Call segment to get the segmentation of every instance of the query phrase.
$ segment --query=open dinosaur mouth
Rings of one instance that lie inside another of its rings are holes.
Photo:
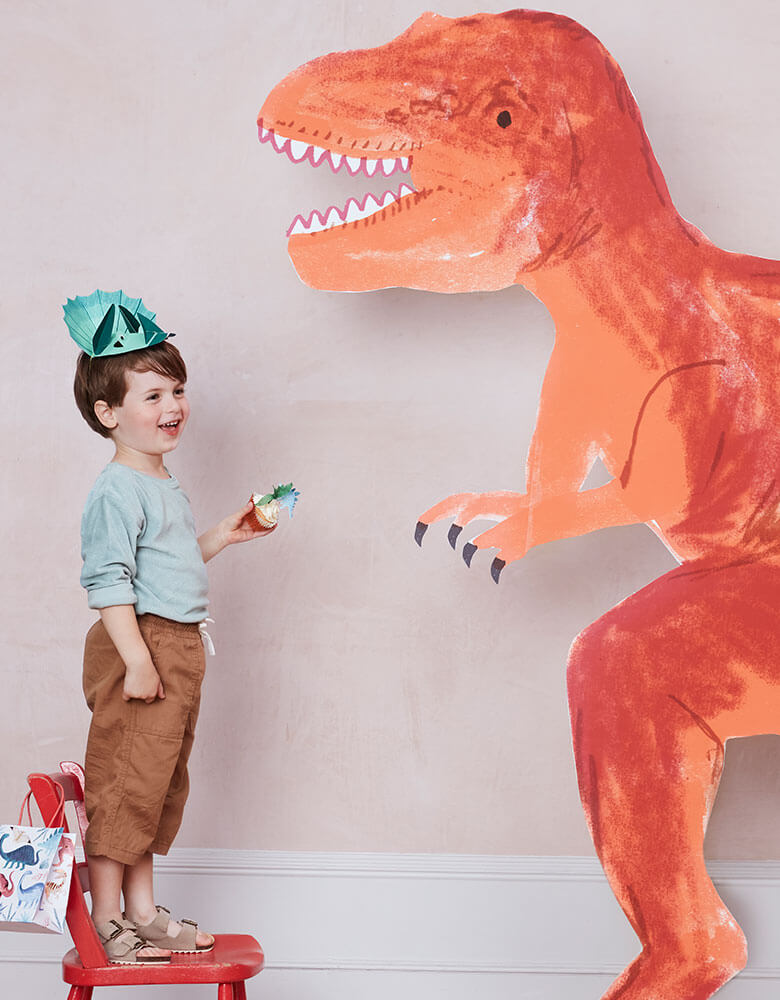
[[[316,168],[326,163],[335,174],[345,168],[351,176],[362,174],[370,178],[384,178],[409,169],[412,157],[354,157],[283,135],[271,129],[267,129],[259,118],[258,123],[258,136],[261,143],[269,143],[276,152],[286,154],[293,163],[307,162]],[[415,193],[414,187],[404,181],[396,190],[389,189],[381,195],[367,194],[360,200],[350,197],[342,208],[332,205],[323,212],[314,208],[307,216],[297,214],[286,231],[287,236],[316,233],[358,221],[384,211],[408,196]]]

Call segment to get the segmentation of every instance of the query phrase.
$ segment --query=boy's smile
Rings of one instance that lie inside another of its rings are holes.
[[[190,410],[183,383],[151,371],[140,372],[128,371],[126,375],[127,391],[121,405],[110,407],[96,403],[97,416],[111,431],[111,436],[116,448],[115,460],[152,475],[166,475],[161,456],[175,449],[188,418]]]

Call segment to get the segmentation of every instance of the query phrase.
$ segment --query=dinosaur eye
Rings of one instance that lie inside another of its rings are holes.
[[[512,120],[510,112],[506,110],[499,113],[496,120],[498,125],[502,128],[507,128],[511,124]]]

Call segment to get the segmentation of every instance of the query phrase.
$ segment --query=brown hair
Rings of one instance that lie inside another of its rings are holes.
[[[151,371],[183,383],[187,377],[186,366],[177,348],[167,340],[152,347],[120,354],[93,358],[83,352],[79,355],[74,382],[74,394],[77,406],[88,425],[103,437],[111,438],[111,431],[98,420],[94,408],[96,401],[103,400],[111,407],[121,405],[127,392],[126,371],[143,372]]]

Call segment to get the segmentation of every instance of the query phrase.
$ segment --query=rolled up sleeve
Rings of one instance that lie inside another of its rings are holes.
[[[81,528],[83,564],[80,583],[88,591],[88,607],[95,609],[118,605],[135,604],[137,600],[133,585],[136,572],[136,551],[138,538],[144,527],[143,512],[139,504],[128,502],[128,498],[111,493],[104,493],[90,498],[84,511]]]

